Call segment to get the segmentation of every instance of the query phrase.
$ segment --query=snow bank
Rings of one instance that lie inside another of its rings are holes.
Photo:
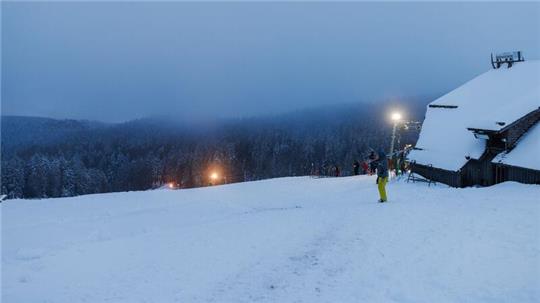
[[[506,126],[528,113],[540,107],[540,61],[527,61],[515,64],[512,68],[492,69],[461,86],[431,103],[432,106],[457,106],[457,108],[428,107],[420,136],[416,146],[423,150],[412,151],[408,158],[422,164],[431,164],[436,167],[454,171],[459,170],[467,161],[466,157],[478,159],[484,151],[485,141],[476,139],[467,128],[475,128],[491,130],[498,130]]]
[[[501,153],[492,161],[495,163],[501,163],[509,165],[533,169],[540,170],[540,123],[538,123],[530,129],[528,131],[519,141],[516,147],[508,153]]]
[[[305,177],[280,179],[190,190],[165,190],[91,195],[71,198],[40,200],[10,200],[1,204],[2,218],[2,302],[311,302],[538,302],[540,298],[540,221],[539,186],[506,183],[487,188],[458,189],[443,187],[428,187],[424,184],[389,183],[388,188],[390,203],[379,205],[373,177],[313,179]]]

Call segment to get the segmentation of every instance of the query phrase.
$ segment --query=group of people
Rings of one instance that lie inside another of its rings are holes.
[[[374,164],[373,163],[366,160],[367,161],[363,161],[360,163],[357,159],[353,164],[353,173],[354,175],[367,174],[371,175],[375,173],[376,168]],[[362,171],[359,170],[362,169]]]
[[[382,203],[387,202],[386,185],[389,179],[389,171],[394,170],[397,176],[406,170],[404,158],[405,158],[405,151],[400,151],[392,155],[391,159],[388,159],[387,155],[382,151],[377,152],[372,150],[367,157],[367,158],[362,161],[355,160],[352,166],[354,175],[367,174],[372,175],[377,174],[376,182],[378,189],[380,198],[378,201]],[[339,166],[335,165],[328,166],[324,165],[319,169],[315,169],[314,164],[312,164],[312,174],[320,176],[322,175],[338,177],[342,174]]]

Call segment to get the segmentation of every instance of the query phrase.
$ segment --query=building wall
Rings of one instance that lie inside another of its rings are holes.
[[[507,181],[513,181],[528,184],[540,184],[540,171],[531,169],[502,164],[495,164],[495,183],[499,183]]]
[[[432,180],[436,182],[443,183],[453,187],[462,187],[461,180],[461,176],[459,172],[455,172],[434,167],[415,163],[411,163],[410,166],[412,172],[422,176],[423,177]]]
[[[469,160],[465,166],[460,170],[461,180],[462,178],[462,183],[461,183],[463,187],[477,185],[482,185],[486,186],[488,182],[487,183],[486,176],[486,172],[484,171],[485,167],[481,161],[477,160]]]
[[[536,170],[501,164],[495,164],[487,161],[483,161],[472,159],[459,171],[455,172],[421,164],[411,163],[411,171],[428,179],[454,187],[465,187],[478,185],[483,186],[489,186],[503,182],[510,181],[518,182],[526,184],[540,184],[540,171]]]

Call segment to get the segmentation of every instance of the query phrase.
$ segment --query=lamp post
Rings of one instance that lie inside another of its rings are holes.
[[[391,157],[394,151],[394,144],[396,135],[396,131],[398,123],[399,123],[402,118],[402,117],[401,113],[397,112],[393,112],[391,116],[391,118],[393,122],[393,126],[391,144],[389,156]]]

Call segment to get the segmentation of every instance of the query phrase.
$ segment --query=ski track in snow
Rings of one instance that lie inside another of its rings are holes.
[[[278,179],[198,189],[174,191],[163,190],[93,195],[61,199],[8,201],[2,204],[2,302],[342,302],[538,302],[540,298],[540,205],[537,200],[540,193],[540,186],[507,183],[488,188],[453,189],[442,186],[428,187],[424,184],[390,183],[388,187],[390,202],[379,205],[373,177],[313,179],[306,177]]]

